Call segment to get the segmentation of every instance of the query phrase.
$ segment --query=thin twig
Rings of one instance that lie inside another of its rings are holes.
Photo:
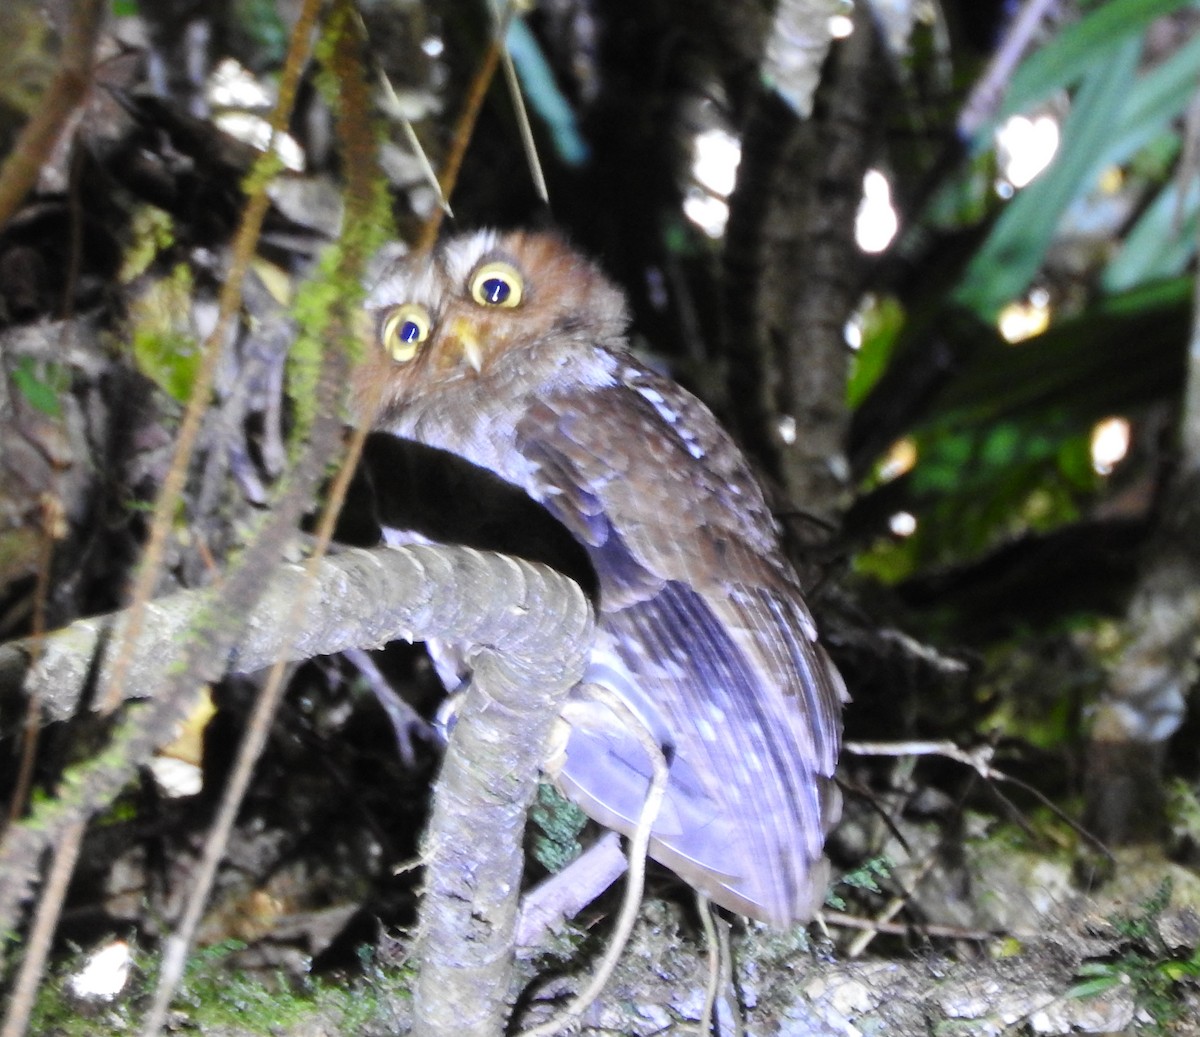
[[[990,762],[996,752],[993,746],[985,745],[972,750],[965,750],[950,742],[911,741],[892,743],[868,742],[851,742],[843,744],[843,750],[856,755],[895,756],[937,755],[959,762],[973,769],[985,780],[1012,784],[1033,796],[1073,830],[1111,860],[1113,855],[1103,841],[1073,819],[1037,788],[1020,779],[992,767]]]
[[[582,1014],[601,992],[613,973],[635,925],[642,898],[647,857],[652,828],[664,798],[669,771],[662,749],[650,730],[619,696],[602,685],[588,685],[588,694],[614,711],[626,724],[647,754],[653,768],[653,773],[629,847],[629,865],[626,889],[610,942],[589,983],[560,1013],[545,1023],[523,1031],[519,1037],[548,1037],[561,1031]]]
[[[477,71],[469,86],[463,108],[456,125],[452,144],[439,179],[444,197],[451,198],[483,103],[504,49],[504,36],[513,12],[513,6],[510,2],[505,8],[496,33],[490,41]],[[423,227],[416,248],[417,253],[430,250],[437,239],[444,213],[438,208]]]
[[[873,927],[868,928],[852,941],[846,951],[846,956],[851,959],[859,957],[880,931],[880,926],[886,924],[910,902],[912,893],[937,863],[938,855],[936,851],[929,854],[923,863],[909,881],[909,890],[902,887],[903,895],[893,897],[887,904],[877,918],[871,921],[879,923]]]
[[[498,33],[503,32],[502,66],[506,83],[513,105],[523,149],[536,192],[543,203],[549,205],[549,193],[533,134],[527,109],[511,55],[507,46],[507,27],[502,30],[499,23],[497,29]],[[497,12],[498,23],[504,20]]]
[[[984,126],[992,121],[1003,100],[1004,94],[1012,79],[1013,71],[1024,55],[1039,25],[1057,0],[1026,0],[990,61],[983,75],[972,90],[958,118],[956,127],[960,141],[969,143]]]
[[[385,71],[381,67],[378,71],[378,78],[390,111],[393,116],[400,124],[410,148],[420,167],[424,179],[433,190],[439,207],[445,215],[453,218],[453,213],[443,191],[442,186],[425,150],[418,137]]]
[[[63,831],[56,846],[52,863],[26,944],[25,953],[11,998],[0,1037],[20,1037],[25,1033],[50,948],[65,894],[78,857],[86,825],[83,819],[74,822]]]
[[[1022,939],[1031,939],[1044,933],[1020,933],[1003,929],[973,929],[950,925],[926,923],[922,924],[889,921],[873,918],[862,918],[826,909],[822,911],[822,919],[828,925],[840,928],[860,930],[899,936],[919,935],[979,942],[1013,936]]]
[[[107,3],[103,0],[76,0],[72,7],[55,76],[33,116],[24,126],[0,172],[0,228],[10,220],[37,179],[64,127],[91,85],[95,45]]]
[[[733,1024],[733,1037],[745,1037],[746,1029],[734,981],[734,963],[731,938],[731,926],[728,918],[718,917],[715,920],[718,936],[719,959],[721,963],[723,983],[728,997],[728,1002]]]
[[[696,903],[705,935],[708,972],[705,993],[705,999],[698,1030],[699,1037],[711,1037],[712,1032],[713,1014],[721,976],[721,952],[710,899],[706,894],[696,891]]]
[[[120,702],[120,691],[144,618],[144,605],[153,595],[169,532],[173,526],[176,504],[182,492],[203,419],[208,408],[217,368],[233,317],[241,306],[244,277],[256,250],[261,228],[270,204],[270,197],[261,182],[248,200],[233,246],[230,265],[219,295],[217,321],[202,347],[200,360],[170,466],[156,499],[148,540],[131,597],[133,609],[123,645],[106,686],[98,695],[102,711],[109,712]],[[291,40],[279,82],[278,99],[271,117],[271,141],[286,132],[321,5],[318,0],[304,0]],[[256,163],[254,173],[270,169],[277,160],[269,149]]]
[[[33,616],[31,633],[34,647],[30,665],[36,665],[40,648],[39,637],[45,633],[45,609],[50,586],[50,580],[57,526],[64,521],[62,502],[50,494],[43,498],[40,528],[40,539],[33,599]],[[32,783],[41,726],[41,705],[37,696],[31,695],[26,705],[25,721],[20,743],[18,768],[4,826],[15,824],[23,814]]]

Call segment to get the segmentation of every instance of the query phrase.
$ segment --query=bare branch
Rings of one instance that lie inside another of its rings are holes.
[[[297,661],[354,647],[376,647],[397,639],[416,640],[431,636],[472,644],[503,644],[512,655],[528,655],[530,633],[520,634],[522,624],[546,628],[546,621],[528,621],[527,582],[538,584],[537,598],[551,604],[572,594],[573,583],[543,567],[463,548],[414,546],[406,548],[350,549],[322,563],[307,608],[298,627],[286,630],[280,622],[306,579],[303,565],[281,564],[257,605],[246,616],[244,629],[230,657],[226,672],[245,673],[266,667],[281,657]],[[99,647],[118,641],[128,616],[123,612],[80,620],[39,640],[41,656],[34,666],[34,638],[0,646],[0,731],[7,731],[20,718],[27,695],[38,699],[45,722],[66,720],[76,713]],[[138,639],[135,666],[126,685],[128,698],[150,698],[155,693],[151,677],[175,653],[195,616],[208,606],[210,591],[183,591],[149,603],[150,620]],[[554,647],[563,633],[552,629],[544,641]],[[98,661],[100,678],[111,663],[107,655]],[[522,579],[512,578],[513,565]],[[559,654],[549,646],[546,655]]]
[[[401,639],[439,638],[472,646],[475,677],[449,747],[423,854],[430,878],[422,930],[422,966],[416,1005],[420,1033],[495,1034],[507,1009],[522,857],[521,834],[551,731],[567,691],[580,679],[593,628],[586,598],[575,584],[548,568],[464,548],[417,546],[403,549],[351,550],[321,564],[298,626],[284,625],[307,575],[300,565],[281,566],[249,614],[226,669],[243,672],[261,668],[280,656],[297,659]],[[0,647],[0,699],[5,717],[23,715],[22,695],[37,695],[46,719],[67,719],[79,706],[89,677],[111,665],[108,649],[129,619],[125,613],[82,621],[43,638],[36,664],[29,640]],[[209,608],[212,592],[195,590],[150,603],[125,686],[148,698],[183,649],[188,627]],[[0,898],[11,904],[24,898],[18,888]],[[476,1006],[473,1021],[460,1015],[465,1004]]]

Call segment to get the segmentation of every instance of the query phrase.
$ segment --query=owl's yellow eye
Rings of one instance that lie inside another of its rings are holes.
[[[395,362],[401,363],[409,361],[415,356],[421,343],[428,339],[431,328],[431,320],[428,312],[421,304],[409,303],[394,308],[384,318],[381,329],[381,341],[384,348]]]
[[[476,271],[470,280],[470,292],[474,301],[482,306],[496,306],[506,308],[514,308],[521,304],[523,293],[523,279],[520,273],[510,264],[500,261],[494,261],[485,264]]]

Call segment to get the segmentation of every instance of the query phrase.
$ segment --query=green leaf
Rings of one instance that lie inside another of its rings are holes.
[[[1100,976],[1087,982],[1078,984],[1068,989],[1065,994],[1065,998],[1080,999],[1096,996],[1117,986],[1127,983],[1127,978],[1122,975],[1110,972],[1106,975]]]
[[[941,395],[937,407],[914,432],[941,428],[957,429],[1023,415],[1030,416],[1056,408],[1071,414],[1079,432],[1097,420],[1179,391],[1185,375],[1185,345],[1189,332],[1192,284],[1186,277],[1106,298],[1076,317],[1058,323],[1042,334],[1011,347],[996,337],[975,343],[970,361]]]
[[[1124,39],[1141,34],[1149,23],[1159,17],[1189,5],[1190,0],[1113,0],[1099,6],[1095,11],[1064,31],[1053,41],[1030,54],[1017,69],[999,113],[1000,120],[1029,109],[1056,91],[1071,86],[1104,62],[1115,44]]]
[[[851,409],[856,408],[866,397],[885,371],[891,358],[899,333],[904,328],[905,314],[903,306],[892,296],[876,299],[862,314],[862,340],[860,348],[854,353],[850,376],[847,383],[847,401]]]
[[[509,25],[505,43],[529,104],[545,123],[559,157],[566,165],[574,167],[583,165],[589,157],[589,147],[582,135],[576,114],[567,98],[559,87],[549,64],[536,38],[521,18],[514,18]]]
[[[1167,184],[1142,215],[1103,274],[1101,287],[1110,293],[1126,291],[1148,282],[1163,280],[1181,275],[1195,254],[1198,219],[1200,215],[1200,181],[1190,180],[1181,205],[1177,183]]]
[[[27,402],[36,409],[53,418],[61,416],[62,411],[59,395],[63,380],[62,373],[58,368],[52,367],[44,378],[39,373],[33,357],[22,357],[12,371],[12,378],[18,390]]]
[[[990,323],[1003,305],[1023,293],[1039,269],[1063,213],[1075,198],[1091,185],[1104,162],[1102,157],[1130,96],[1130,82],[1136,70],[1141,44],[1138,38],[1110,47],[1082,84],[1063,128],[1060,149],[1050,168],[1009,203],[984,244],[969,265],[953,299]]]
[[[1119,119],[1109,130],[1108,139],[1098,153],[1098,168],[1124,162],[1168,128],[1168,122],[1183,111],[1194,95],[1197,76],[1200,72],[1200,35],[1196,35],[1167,59],[1135,80],[1124,78],[1127,99]]]

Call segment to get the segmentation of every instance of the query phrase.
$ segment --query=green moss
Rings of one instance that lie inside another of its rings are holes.
[[[229,940],[198,951],[190,958],[175,1004],[191,1017],[191,1022],[205,1032],[217,1027],[234,1028],[251,1033],[271,1034],[278,1027],[292,1028],[313,1013],[315,1005],[310,992],[293,990],[283,979],[269,987],[262,979],[229,967],[229,957],[246,946],[238,941]]]
[[[175,240],[174,219],[165,211],[149,204],[141,206],[134,212],[131,223],[131,243],[123,256],[122,265],[118,278],[121,284],[127,284],[147,271],[158,256],[173,245]]]
[[[333,347],[345,351],[351,363],[358,359],[363,344],[358,333],[361,303],[365,294],[362,279],[365,260],[387,240],[391,228],[390,205],[385,182],[379,180],[372,204],[373,211],[370,218],[348,222],[339,241],[325,250],[318,263],[315,275],[299,288],[293,310],[297,326],[297,335],[289,354],[288,383],[296,420],[292,436],[292,449],[304,441],[315,418],[316,391],[325,349]]]
[[[364,296],[363,277],[368,259],[394,234],[387,180],[374,164],[380,132],[371,121],[361,64],[354,60],[360,27],[350,4],[337,4],[333,9],[314,48],[317,70],[314,83],[338,119],[339,142],[348,163],[344,202],[344,226],[338,241],[323,253],[313,278],[299,289],[294,307],[298,335],[289,356],[289,389],[296,419],[291,440],[291,450],[304,441],[313,422],[317,387],[326,348],[340,349],[353,364],[361,348],[361,303]]]
[[[274,150],[260,152],[250,170],[243,179],[242,188],[247,197],[251,197],[266,189],[270,182],[283,172],[285,167],[282,159]]]
[[[194,287],[192,274],[187,265],[180,263],[174,268],[170,276],[153,283],[131,306],[132,327],[130,336],[133,355],[138,369],[171,396],[182,402],[188,400],[201,360],[200,346],[193,333],[188,319]]]
[[[281,976],[266,979],[234,966],[232,957],[246,945],[232,939],[193,953],[172,1007],[184,1031],[216,1035],[273,1035],[308,1025],[316,1032],[355,1034],[386,1034],[396,1030],[395,1006],[409,1001],[414,972],[410,967],[386,970],[368,964],[366,976],[349,982],[312,978],[298,986]],[[156,981],[156,965],[145,956],[135,956],[131,980],[124,993],[112,1001],[84,1001],[70,993],[67,980],[83,967],[87,955],[78,952],[63,960],[40,988],[28,1032],[43,1037],[87,1037],[99,1033],[137,1033]]]
[[[310,976],[299,988],[280,975],[272,983],[230,966],[230,956],[244,946],[236,941],[227,941],[195,953],[190,961],[176,1005],[190,1016],[189,1022],[205,1034],[221,1028],[243,1033],[272,1035],[311,1020],[321,1020],[324,1032],[354,1034],[393,1032],[395,1003],[410,1001],[414,970],[409,967],[386,970],[369,963],[365,976],[348,982]]]
[[[577,838],[587,822],[587,816],[576,806],[564,798],[553,786],[542,783],[538,788],[536,801],[530,810],[530,819],[537,828],[532,840],[532,851],[535,858],[552,873],[560,871],[583,851]]]

